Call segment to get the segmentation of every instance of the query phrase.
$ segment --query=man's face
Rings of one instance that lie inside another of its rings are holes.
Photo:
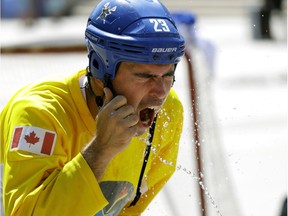
[[[175,66],[171,64],[167,65],[143,64],[130,63],[126,62],[122,62],[116,74],[115,79],[111,82],[117,95],[122,95],[126,97],[129,104],[134,107],[135,111],[138,115],[140,120],[137,125],[138,128],[137,133],[138,136],[143,134],[151,125],[154,118],[164,102],[173,84],[174,76]]]

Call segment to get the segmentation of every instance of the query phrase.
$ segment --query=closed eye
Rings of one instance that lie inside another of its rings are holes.
[[[174,77],[175,73],[176,72],[172,71],[170,72],[169,72],[163,75],[163,77]]]
[[[134,75],[137,77],[147,79],[153,78],[157,78],[158,76],[148,73],[135,73]],[[161,76],[164,78],[173,77],[174,77],[175,73],[176,72],[172,71],[167,73]]]
[[[147,79],[152,78],[157,76],[147,73],[136,73],[135,76],[141,78]]]

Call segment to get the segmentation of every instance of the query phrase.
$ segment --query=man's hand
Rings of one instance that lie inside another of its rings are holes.
[[[117,154],[124,150],[129,144],[133,136],[135,136],[137,129],[137,124],[139,120],[139,116],[131,105],[127,104],[127,99],[123,96],[119,95],[113,98],[113,95],[109,88],[104,88],[104,92],[105,96],[103,107],[99,111],[96,117],[96,135],[92,141],[82,150],[82,154],[93,171],[99,182],[110,160]]]
[[[113,98],[112,92],[108,88],[104,88],[105,97],[103,106],[99,112],[96,118],[96,140],[99,148],[113,156],[118,153],[125,149],[130,142],[132,138],[136,133],[137,128],[136,126],[139,120],[139,118],[133,107],[127,103],[127,99],[123,96],[119,95]]]

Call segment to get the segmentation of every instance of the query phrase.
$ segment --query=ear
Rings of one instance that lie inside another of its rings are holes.
[[[90,80],[91,86],[96,95],[99,96],[103,95],[104,91],[103,93],[104,86],[103,82],[100,80],[96,78],[92,77],[90,77]]]
[[[94,83],[93,84],[97,86],[97,88],[102,89],[104,88],[104,85],[102,81],[96,78],[92,77],[91,76],[92,79],[90,80]]]

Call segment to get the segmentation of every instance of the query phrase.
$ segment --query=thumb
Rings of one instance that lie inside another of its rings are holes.
[[[110,102],[113,98],[113,95],[112,91],[108,88],[106,87],[103,89],[104,93],[104,99],[103,106],[104,106]]]

